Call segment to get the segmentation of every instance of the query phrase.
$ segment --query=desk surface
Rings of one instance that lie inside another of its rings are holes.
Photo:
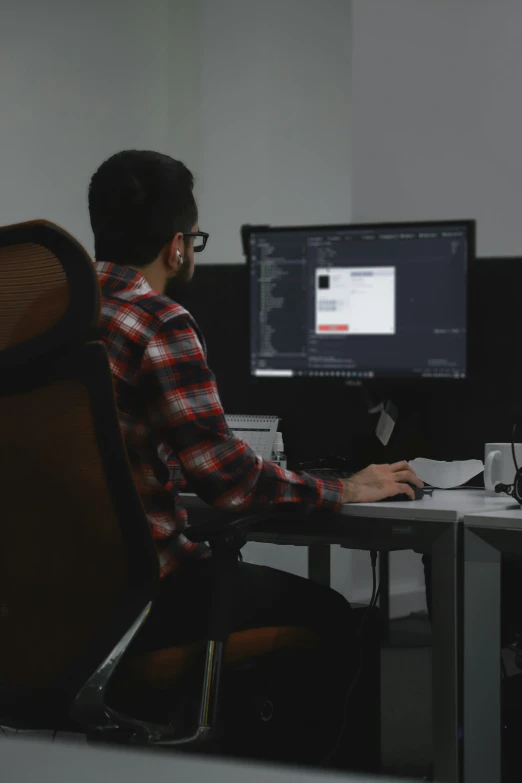
[[[497,495],[493,496],[487,495],[484,490],[464,489],[460,490],[435,490],[432,496],[426,495],[422,500],[416,501],[365,504],[346,504],[341,507],[340,513],[347,516],[369,517],[384,519],[399,519],[404,520],[456,522],[463,519],[466,515],[499,511],[514,507],[514,502],[510,497]]]
[[[517,503],[515,508],[512,507],[501,510],[478,513],[474,513],[465,517],[464,524],[471,527],[480,527],[499,530],[510,530],[517,531],[522,533],[522,509]]]

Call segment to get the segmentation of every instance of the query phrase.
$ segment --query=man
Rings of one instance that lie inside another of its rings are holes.
[[[145,628],[142,643],[159,648],[204,638],[209,596],[209,550],[191,543],[184,534],[189,521],[179,495],[188,478],[198,495],[213,506],[236,512],[269,502],[307,504],[334,511],[344,502],[373,502],[402,492],[414,496],[409,483],[422,485],[405,462],[391,466],[372,466],[345,481],[329,481],[287,471],[259,458],[228,430],[213,374],[207,364],[203,337],[190,314],[163,294],[168,281],[175,277],[188,282],[194,273],[194,254],[204,248],[208,237],[199,230],[192,175],[182,163],[155,152],[129,150],[110,157],[93,176],[89,190],[89,212],[95,240],[96,267],[102,290],[102,330],[111,363],[121,424],[135,480],[157,545],[161,577],[161,595]],[[303,625],[313,627],[320,635],[342,694],[356,667],[349,605],[338,593],[289,574],[241,562],[239,572],[241,600],[232,622],[235,629],[273,625]]]

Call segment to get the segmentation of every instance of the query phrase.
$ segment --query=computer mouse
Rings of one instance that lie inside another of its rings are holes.
[[[407,494],[402,493],[395,496],[386,498],[380,502],[402,502],[413,501]],[[424,488],[420,488],[414,485],[409,483],[408,485],[414,490],[415,496],[414,500],[421,500],[424,496]]]

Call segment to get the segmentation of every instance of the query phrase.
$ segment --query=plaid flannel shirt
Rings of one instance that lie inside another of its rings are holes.
[[[142,275],[127,267],[109,263],[95,262],[102,293],[101,327],[113,375],[120,421],[136,485],[144,506],[158,551],[161,576],[170,572],[186,557],[208,557],[208,547],[190,542],[183,533],[188,524],[187,513],[179,496],[188,478],[198,495],[212,506],[237,512],[267,502],[304,503],[335,510],[341,503],[342,486],[339,481],[320,480],[304,473],[293,473],[261,459],[242,441],[233,436],[227,425],[214,377],[207,364],[204,341],[193,318],[184,308],[151,288]]]

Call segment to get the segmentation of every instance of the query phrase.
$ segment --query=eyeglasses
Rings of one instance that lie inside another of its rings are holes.
[[[210,235],[206,232],[197,231],[199,232],[185,232],[183,237],[192,237],[194,240],[193,244],[193,248],[194,252],[201,252],[205,249],[209,236]]]

